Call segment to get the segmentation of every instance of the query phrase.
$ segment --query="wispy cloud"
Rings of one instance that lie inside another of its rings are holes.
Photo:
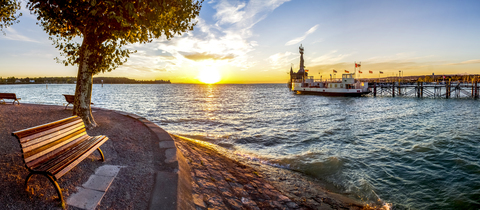
[[[145,53],[138,53],[127,62],[128,68],[134,68],[134,65],[142,66],[157,66],[153,69],[159,69],[171,71],[187,66],[195,66],[196,62],[200,62],[204,60],[215,60],[228,63],[228,65],[237,67],[244,70],[256,65],[256,63],[249,53],[255,50],[257,42],[251,39],[254,35],[252,28],[255,24],[262,20],[276,8],[288,0],[253,0],[246,2],[242,1],[238,1],[218,0],[220,1],[209,1],[208,4],[215,4],[211,7],[217,11],[212,15],[214,23],[208,22],[198,16],[195,30],[178,37],[175,37],[170,40],[162,39],[156,40],[152,43],[147,45],[132,45],[133,49],[144,51]],[[148,54],[155,51],[164,51],[170,55],[172,59],[166,60],[157,56],[153,56]]]
[[[311,28],[306,32],[305,33],[303,36],[295,38],[285,43],[285,47],[286,46],[297,44],[304,40],[308,35],[316,31],[319,25],[318,24],[316,25]]]
[[[241,21],[245,13],[246,12],[241,10],[246,6],[245,2],[239,3],[236,5],[232,5],[230,2],[226,1],[221,1],[221,2],[217,4],[216,7],[217,13],[213,16],[219,20],[217,24],[232,23],[236,23]]]
[[[345,58],[353,54],[338,54],[336,49],[328,53],[315,58],[311,60],[311,64],[309,65],[316,65],[327,64],[331,64],[340,62]]]
[[[235,56],[233,55],[222,55],[205,53],[194,53],[178,52],[181,54],[186,58],[194,61],[209,60],[226,60],[235,58]]]
[[[449,63],[444,65],[459,65],[472,64],[476,64],[480,63],[480,59],[472,59],[474,60],[469,60],[457,63]]]
[[[40,43],[39,41],[35,40],[34,40],[19,33],[14,29],[11,27],[5,29],[6,33],[6,34],[4,37],[3,35],[1,36],[0,37],[5,39],[21,41],[31,42]]]
[[[283,53],[277,53],[273,55],[269,56],[270,57],[266,60],[269,62],[272,69],[276,69],[283,68],[286,66],[290,65],[293,61],[293,60],[298,59],[298,56],[293,54],[292,52],[287,52]]]

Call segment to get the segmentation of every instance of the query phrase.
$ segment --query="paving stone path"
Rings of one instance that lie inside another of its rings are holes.
[[[293,201],[281,193],[263,179],[260,174],[253,169],[242,164],[226,158],[209,149],[197,146],[193,143],[175,138],[178,147],[187,160],[191,168],[191,174],[193,178],[193,194],[195,205],[198,210],[211,209],[309,209],[308,207],[302,206]]]

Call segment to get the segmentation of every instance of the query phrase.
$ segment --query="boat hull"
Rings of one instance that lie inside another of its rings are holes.
[[[371,92],[372,91],[362,92],[331,92],[309,91],[295,90],[296,94],[316,95],[329,96],[335,96],[354,97],[359,97],[367,94]]]

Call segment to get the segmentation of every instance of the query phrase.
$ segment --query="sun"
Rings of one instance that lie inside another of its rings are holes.
[[[213,84],[218,82],[221,80],[221,76],[219,70],[214,67],[210,66],[209,66],[200,70],[198,75],[198,79],[203,83],[209,84]]]

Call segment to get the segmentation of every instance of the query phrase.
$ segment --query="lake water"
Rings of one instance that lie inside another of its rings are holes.
[[[480,209],[480,100],[466,99],[430,99],[378,97],[360,97],[356,98],[295,95],[284,84],[229,85],[160,84],[156,85],[136,85],[94,85],[92,100],[97,107],[126,111],[145,117],[171,133],[201,139],[241,153],[252,155],[270,164],[298,171],[334,186],[336,191],[350,194],[365,200],[376,200],[375,194],[398,209]],[[62,94],[74,94],[75,85],[42,85],[0,85],[0,92],[13,92],[22,98],[20,103],[30,103],[64,105],[65,100]]]

